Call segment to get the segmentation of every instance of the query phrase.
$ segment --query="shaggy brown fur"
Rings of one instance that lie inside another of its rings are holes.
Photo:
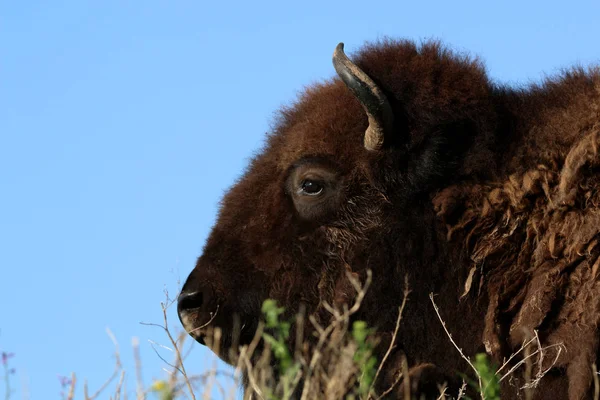
[[[428,297],[432,291],[450,332],[468,357],[484,350],[501,362],[537,332],[544,353],[533,373],[548,370],[536,390],[536,398],[587,398],[592,384],[592,364],[597,363],[600,314],[600,155],[600,70],[574,69],[527,89],[514,89],[491,84],[480,62],[431,42],[417,47],[413,42],[390,40],[367,46],[352,58],[384,90],[395,115],[394,130],[381,151],[366,151],[361,142],[368,122],[359,102],[338,78],[309,88],[292,107],[284,109],[265,146],[244,175],[223,199],[219,218],[194,269],[183,288],[183,294],[202,293],[191,306],[179,306],[188,313],[182,319],[189,330],[210,322],[226,331],[220,348],[231,348],[232,315],[238,315],[243,327],[239,341],[246,342],[252,337],[264,298],[275,298],[293,314],[304,304],[309,312],[326,319],[322,304],[349,302],[353,293],[344,275],[348,269],[364,280],[367,269],[373,270],[373,284],[356,318],[366,320],[383,338],[380,351],[385,351],[395,320],[406,275],[412,290],[397,341],[396,354],[407,354],[410,364],[432,363],[450,379],[469,368],[451,346]],[[326,176],[322,201],[296,194],[304,176]],[[503,399],[520,398],[523,382],[518,371],[513,379],[503,380]],[[395,366],[392,362],[388,376],[392,378]]]

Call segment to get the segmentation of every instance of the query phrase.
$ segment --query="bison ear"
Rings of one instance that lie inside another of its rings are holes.
[[[339,43],[336,48],[333,55],[333,64],[336,71],[339,76],[361,103],[368,117],[369,125],[365,132],[364,141],[364,145],[366,149],[371,151],[380,150],[384,143],[385,134],[389,135],[393,125],[393,113],[390,105],[384,93],[366,73],[348,59],[343,50],[345,44]]]

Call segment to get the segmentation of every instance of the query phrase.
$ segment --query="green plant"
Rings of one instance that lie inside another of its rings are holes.
[[[300,370],[300,364],[294,361],[290,351],[287,346],[287,340],[289,337],[291,324],[287,321],[280,320],[280,316],[284,313],[285,309],[282,307],[278,307],[276,301],[271,299],[267,299],[263,303],[261,310],[265,317],[265,328],[270,329],[273,333],[273,335],[263,332],[262,336],[265,341],[271,348],[272,353],[278,363],[282,392],[282,398],[287,399],[291,397],[297,380],[296,378]],[[267,393],[268,398],[274,400],[279,398],[272,393]]]
[[[361,397],[368,395],[376,373],[377,365],[377,361],[376,357],[372,355],[373,351],[373,347],[372,343],[368,341],[369,336],[373,333],[374,329],[368,329],[366,321],[354,321],[352,328],[352,337],[358,347],[354,356],[354,361],[358,367],[360,372],[360,379],[358,392]]]
[[[274,357],[278,360],[280,371],[283,375],[293,364],[293,359],[289,350],[287,347],[286,341],[289,337],[289,333],[291,324],[286,321],[280,321],[279,317],[284,313],[285,309],[282,307],[277,307],[276,300],[268,299],[263,302],[261,310],[265,317],[265,327],[272,330],[274,334],[263,333],[263,338],[271,347]]]
[[[486,400],[500,400],[500,385],[498,376],[496,373],[497,369],[491,362],[486,353],[478,353],[475,357],[473,364],[481,380],[481,388],[478,387],[481,393],[482,398]]]

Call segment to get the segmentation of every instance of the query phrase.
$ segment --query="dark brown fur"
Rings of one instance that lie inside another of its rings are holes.
[[[343,275],[349,269],[363,280],[368,269],[373,270],[373,284],[356,318],[366,320],[385,339],[392,332],[406,275],[412,290],[399,334],[395,353],[406,353],[410,364],[433,363],[450,378],[469,368],[449,342],[428,298],[432,292],[453,337],[468,357],[485,350],[498,361],[512,353],[537,330],[542,346],[557,345],[546,350],[541,368],[550,368],[561,343],[561,353],[536,390],[536,398],[587,398],[592,384],[592,364],[597,362],[600,313],[600,173],[600,71],[572,69],[537,86],[520,90],[493,85],[479,62],[431,42],[420,46],[404,41],[385,41],[364,47],[353,59],[386,93],[395,114],[394,131],[382,151],[367,152],[362,144],[367,120],[360,104],[339,79],[309,87],[294,105],[283,110],[262,152],[252,162],[246,173],[223,199],[219,218],[183,291],[211,289],[203,307],[220,308],[212,324],[231,331],[233,313],[246,325],[241,342],[251,337],[264,299],[272,297],[294,314],[303,303],[309,312],[324,319],[322,304],[351,300],[352,292]],[[302,162],[323,164],[337,175],[335,197],[318,219],[306,218],[291,199],[288,176]],[[518,372],[515,379],[503,381],[503,399],[518,398],[517,387],[523,383]]]

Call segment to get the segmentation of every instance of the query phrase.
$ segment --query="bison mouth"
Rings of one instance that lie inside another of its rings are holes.
[[[225,305],[217,304],[210,308],[200,307],[195,307],[185,298],[180,295],[178,303],[178,316],[186,332],[199,343],[206,346],[224,361],[230,364],[234,363],[239,346],[250,344],[255,335],[258,325],[258,319],[245,315],[241,315],[235,312]]]

